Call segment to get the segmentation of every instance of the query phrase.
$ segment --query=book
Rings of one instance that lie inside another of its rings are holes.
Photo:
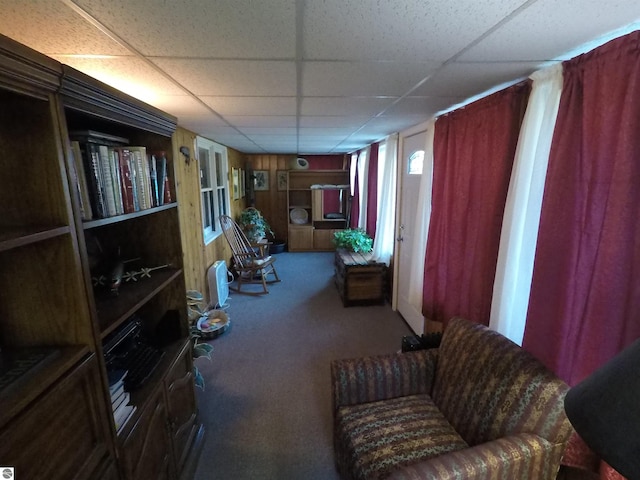
[[[144,147],[129,146],[134,173],[135,180],[134,187],[137,198],[139,210],[142,210],[150,208],[149,194],[149,184],[148,165],[146,159],[146,148]]]
[[[94,218],[105,218],[105,207],[101,182],[101,175],[98,155],[88,143],[80,143],[79,145],[86,175],[91,202],[90,200]]]
[[[118,157],[118,154],[114,147],[110,147],[108,148],[111,175],[113,183],[113,188],[115,200],[116,214],[120,215],[124,213],[123,200],[122,196],[121,181]]]
[[[115,151],[119,163],[120,181],[121,194],[124,213],[132,213],[136,211],[134,202],[133,183],[130,156],[130,151],[126,148],[116,148]]]
[[[108,147],[105,145],[97,145],[101,171],[103,186],[106,208],[106,215],[109,217],[117,215],[113,180],[111,168],[111,160],[110,162]]]
[[[157,167],[156,168],[157,162],[155,154],[150,154],[148,158],[150,170],[151,194],[152,207],[159,206],[158,188]]]
[[[158,174],[159,198],[159,205],[164,205],[166,182],[166,170],[167,166],[166,158],[163,151],[162,157],[159,157]]]
[[[121,429],[132,416],[136,409],[136,405],[131,405],[127,403],[123,403],[113,412],[115,427],[116,425],[116,431],[120,431]]]
[[[87,221],[93,219],[93,211],[92,211],[90,195],[85,168],[79,141],[72,141],[71,144],[72,154],[77,171],[77,175],[80,188],[81,210],[82,220]]]
[[[123,146],[128,144],[129,140],[126,138],[93,130],[77,130],[69,132],[70,139],[86,143],[97,143],[109,146]]]

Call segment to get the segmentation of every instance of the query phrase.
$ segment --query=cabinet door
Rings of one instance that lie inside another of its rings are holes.
[[[158,390],[146,405],[144,410],[127,436],[121,444],[121,450],[122,462],[127,480],[140,480],[155,479],[162,480],[175,478],[171,455],[171,449],[168,431],[166,409],[162,394],[162,390]]]
[[[196,420],[197,412],[192,369],[191,350],[189,344],[183,350],[165,380],[168,412],[168,416],[171,430],[175,462],[178,472],[182,472],[197,430]]]
[[[314,229],[314,250],[324,250],[328,251],[335,250],[335,244],[333,243],[334,233],[339,230],[335,229]]]
[[[294,251],[313,250],[313,227],[289,227],[289,250]]]
[[[108,425],[105,420],[109,415],[100,392],[99,378],[95,357],[91,356],[45,393],[6,426],[0,433],[0,461],[2,465],[15,467],[16,478],[25,479],[67,480],[72,479],[95,479],[95,473],[104,462],[112,462],[113,458],[108,447]]]

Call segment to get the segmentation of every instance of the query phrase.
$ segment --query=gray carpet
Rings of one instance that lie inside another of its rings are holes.
[[[195,480],[271,480],[338,480],[333,461],[329,362],[333,359],[393,352],[400,348],[402,336],[409,334],[409,329],[399,315],[388,305],[344,308],[333,281],[333,253],[283,253],[276,255],[276,266],[282,282],[270,285],[269,295],[254,297],[231,292],[228,311],[232,326],[224,335],[210,342],[214,349],[211,363],[204,359],[196,360],[206,380],[206,390],[198,393],[200,415],[206,429],[206,439],[195,476]]]

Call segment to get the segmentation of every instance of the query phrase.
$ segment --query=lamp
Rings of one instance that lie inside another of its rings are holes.
[[[630,480],[640,480],[640,338],[580,383],[570,389],[565,398],[565,411],[575,430],[590,448],[612,467]]]

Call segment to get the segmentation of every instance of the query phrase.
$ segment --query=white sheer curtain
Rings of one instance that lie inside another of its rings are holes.
[[[550,149],[562,90],[562,65],[558,64],[547,69],[536,72],[529,77],[534,81],[520,132],[505,209],[493,293],[490,321],[490,327],[521,345],[524,334],[544,186]]]
[[[359,192],[359,209],[358,228],[366,229],[367,219],[367,209],[368,187],[368,175],[370,152],[370,146],[368,146],[360,152],[357,162],[357,169]]]
[[[435,119],[428,122],[424,154],[423,168],[418,195],[418,202],[415,223],[412,258],[413,260],[411,267],[409,283],[408,301],[418,312],[422,311],[423,290],[424,276],[424,267],[427,241],[431,211],[432,186],[433,178],[433,164],[434,160],[433,151],[433,147],[435,123]]]
[[[389,265],[391,256],[395,245],[395,217],[396,183],[397,155],[398,134],[394,134],[386,138],[384,144],[379,146],[379,152],[378,165],[383,167],[378,173],[379,184],[378,191],[378,202],[379,212],[372,254],[374,260]]]

